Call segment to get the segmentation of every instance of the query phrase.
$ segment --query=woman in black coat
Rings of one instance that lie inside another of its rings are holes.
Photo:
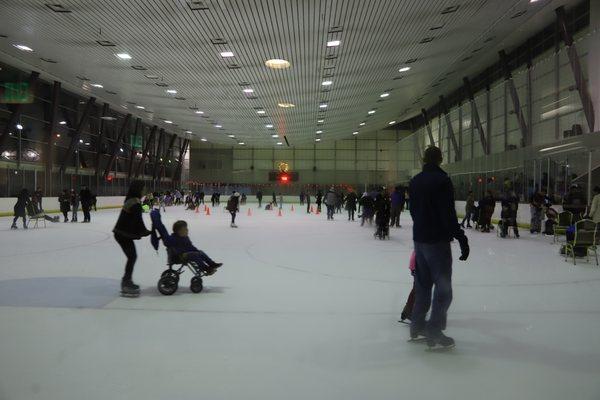
[[[84,186],[80,192],[79,196],[84,217],[83,223],[88,223],[91,221],[90,210],[92,206],[93,202],[91,191],[86,187],[88,186]]]
[[[139,295],[139,286],[134,284],[132,280],[132,275],[137,256],[134,240],[138,240],[151,233],[145,226],[142,216],[143,211],[141,201],[144,185],[144,181],[134,181],[131,184],[117,222],[113,230],[115,239],[121,247],[127,258],[124,275],[121,284],[121,292],[125,295],[135,296]]]
[[[60,210],[64,217],[64,223],[68,222],[68,213],[70,210],[71,199],[70,195],[66,189],[63,189],[62,193],[59,195],[58,200],[60,206]]]
[[[14,217],[11,229],[18,229],[16,223],[19,217],[21,217],[23,221],[23,228],[27,230],[26,215],[26,207],[30,204],[30,200],[29,193],[27,189],[22,189],[20,193],[17,198],[17,201],[14,207]]]

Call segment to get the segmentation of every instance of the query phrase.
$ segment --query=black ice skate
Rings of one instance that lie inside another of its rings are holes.
[[[126,297],[139,297],[140,293],[140,287],[132,282],[133,281],[123,281],[121,285],[121,296]]]
[[[440,351],[447,350],[451,349],[455,347],[455,342],[453,338],[446,336],[442,333],[439,333],[438,335],[427,338],[427,345],[429,351]]]
[[[428,340],[424,330],[415,331],[411,326],[410,338],[407,342],[418,343],[422,343]]]

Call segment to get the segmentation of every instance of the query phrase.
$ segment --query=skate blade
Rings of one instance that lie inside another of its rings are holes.
[[[427,340],[428,339],[423,337],[421,338],[411,338],[406,341],[409,343],[425,343]]]
[[[445,352],[450,351],[456,347],[454,343],[453,345],[444,347],[443,346],[429,347],[426,350],[426,351],[436,353]]]
[[[398,320],[398,322],[406,325],[410,325],[410,321],[404,320]]]
[[[136,298],[140,296],[140,293],[131,293],[121,292],[120,295],[122,297],[132,298]]]

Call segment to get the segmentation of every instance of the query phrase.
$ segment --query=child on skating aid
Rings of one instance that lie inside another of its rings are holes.
[[[415,299],[414,280],[413,278],[413,286],[409,295],[407,301],[401,314],[401,323],[408,319],[411,320],[411,316],[414,303]],[[413,250],[410,257],[409,265],[409,269],[413,277],[414,277],[416,266],[416,252]]]

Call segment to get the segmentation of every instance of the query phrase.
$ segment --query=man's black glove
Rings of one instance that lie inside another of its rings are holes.
[[[461,251],[461,255],[458,260],[465,261],[469,257],[470,249],[466,235],[462,235],[458,237],[457,238],[457,239],[459,243]]]

